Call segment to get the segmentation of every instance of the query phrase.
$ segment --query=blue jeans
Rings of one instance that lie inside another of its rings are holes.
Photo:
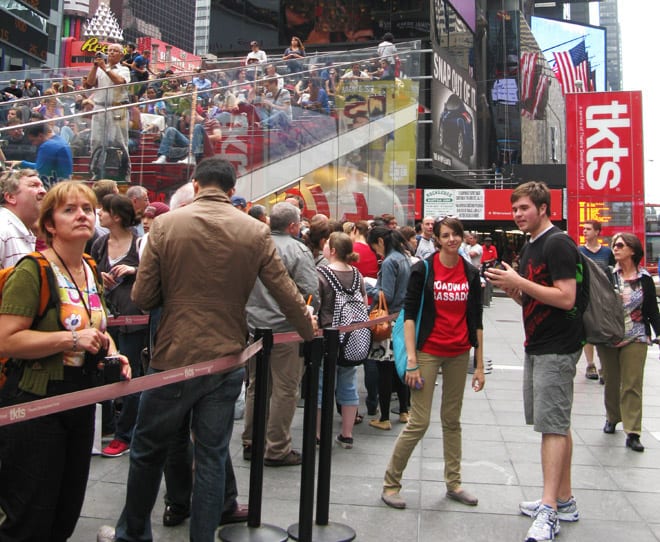
[[[117,336],[116,343],[120,351],[129,358],[133,379],[142,376],[141,352],[146,345],[147,335],[147,330],[144,330],[131,333],[118,332]],[[116,422],[115,438],[130,445],[131,441],[140,399],[140,393],[137,393],[124,396],[121,411]]]
[[[185,423],[186,416],[192,411],[191,427],[194,437],[195,480],[191,506],[190,537],[191,542],[213,542],[215,531],[219,524],[223,507],[226,475],[225,471],[233,425],[233,407],[241,389],[245,371],[241,368],[228,373],[206,376],[142,392],[131,448],[125,505],[117,524],[116,533],[118,541],[136,542],[151,541],[152,536],[150,516],[157,498],[166,458],[170,442]],[[151,368],[149,373],[159,372]]]
[[[168,156],[170,150],[172,146],[181,147],[188,147],[190,144],[190,139],[174,127],[167,127],[163,135],[159,146],[158,155],[163,155]],[[194,154],[200,154],[204,152],[204,128],[202,124],[196,124],[193,129],[192,150]]]

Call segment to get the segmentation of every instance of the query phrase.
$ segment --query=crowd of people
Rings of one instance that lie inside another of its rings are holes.
[[[407,505],[400,492],[407,461],[427,430],[438,377],[447,497],[468,506],[478,506],[478,498],[461,484],[461,408],[472,348],[475,364],[470,386],[476,393],[484,389],[483,278],[522,304],[526,336],[523,392],[526,422],[542,435],[543,494],[540,500],[523,502],[519,511],[534,518],[526,540],[553,540],[561,521],[578,521],[579,513],[570,483],[572,443],[570,425],[574,378],[584,336],[576,305],[582,286],[576,279],[578,251],[573,241],[550,223],[550,192],[542,182],[525,183],[512,192],[515,224],[532,238],[521,250],[518,271],[508,264],[483,266],[498,259],[487,238],[483,248],[456,217],[424,217],[417,232],[386,213],[369,221],[341,222],[320,214],[304,219],[305,201],[294,195],[268,209],[235,194],[235,169],[217,156],[199,162],[192,181],[174,193],[169,204],[150,202],[145,189],[137,185],[120,195],[116,181],[98,180],[91,189],[76,181],[60,182],[46,190],[35,169],[5,172],[0,179],[0,269],[10,269],[0,304],[0,354],[10,359],[3,367],[0,405],[6,406],[92,387],[108,380],[108,355],[118,359],[122,379],[135,378],[242,351],[255,328],[268,327],[277,332],[296,331],[305,339],[312,339],[315,328],[333,325],[342,290],[369,308],[384,297],[391,312],[404,310],[407,363],[403,380],[397,375],[391,339],[374,342],[363,360],[367,415],[374,430],[391,430],[390,401],[393,390],[398,394],[400,432],[383,478],[382,501],[399,510]],[[248,383],[242,457],[251,460],[255,373],[251,360],[246,374],[243,368],[193,381],[169,385],[122,398],[120,412],[111,405],[102,430],[112,435],[102,454],[109,458],[131,453],[125,506],[115,528],[102,527],[98,540],[134,540],[151,536],[151,512],[164,473],[167,489],[164,526],[178,525],[190,516],[191,539],[212,540],[216,526],[247,519],[247,508],[239,503],[228,449],[236,402],[244,382]],[[6,518],[0,526],[0,539],[67,539],[73,531],[84,499],[94,427],[93,407],[87,406],[0,428],[0,506]],[[660,331],[660,317],[651,276],[639,265],[644,251],[636,236],[623,232],[612,237],[613,279],[626,314],[624,341],[597,347],[605,386],[605,433],[612,434],[622,420],[628,449],[641,453],[642,387],[646,352],[652,333]],[[298,466],[302,453],[294,448],[290,430],[304,370],[298,344],[276,344],[271,356],[264,464],[270,467]],[[357,366],[338,366],[335,397],[342,421],[335,443],[344,450],[356,447],[352,428],[361,421]],[[108,315],[127,315],[150,313],[150,325],[107,328]],[[51,301],[40,307],[43,288]],[[598,232],[599,223],[584,224]],[[22,473],[33,471],[28,484]]]
[[[312,118],[315,124],[314,139],[336,130],[336,109],[338,97],[356,93],[361,82],[375,80],[394,80],[398,57],[392,36],[387,34],[375,58],[352,66],[325,60],[315,64],[306,55],[302,41],[295,36],[280,58],[270,60],[257,41],[252,41],[248,55],[234,68],[206,71],[200,67],[192,73],[169,69],[157,72],[151,69],[149,50],[138,52],[134,44],[109,44],[107,52],[96,55],[87,74],[78,79],[66,78],[37,86],[28,78],[20,84],[15,78],[1,91],[0,112],[0,138],[6,142],[0,152],[0,161],[11,167],[31,167],[38,170],[46,187],[71,177],[76,156],[90,156],[89,173],[92,180],[109,177],[130,183],[133,162],[146,133],[154,133],[160,141],[155,164],[177,163],[192,164],[217,152],[221,140],[231,135],[246,136],[254,131],[278,131],[281,140],[269,137],[269,157],[286,152],[286,147],[296,144],[286,138],[294,118]]]

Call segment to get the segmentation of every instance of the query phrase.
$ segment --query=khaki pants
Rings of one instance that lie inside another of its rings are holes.
[[[423,437],[429,426],[435,385],[439,369],[442,368],[442,394],[440,414],[442,424],[444,457],[444,473],[447,489],[453,491],[461,486],[462,437],[460,419],[469,359],[469,351],[454,357],[438,357],[418,351],[417,357],[421,375],[425,382],[421,390],[411,389],[411,406],[409,422],[400,434],[397,440],[385,474],[384,489],[391,490],[400,490],[403,472],[411,455],[417,444]]]
[[[270,376],[267,397],[266,447],[264,457],[270,459],[282,459],[288,455],[291,450],[291,439],[290,428],[296,410],[299,386],[304,370],[303,360],[299,355],[299,343],[274,344],[270,358]],[[248,361],[249,381],[246,393],[245,424],[242,439],[243,445],[251,445],[252,441],[256,370],[256,362],[254,358]]]
[[[620,348],[615,348],[598,345],[597,349],[602,365],[603,376],[605,381],[604,399],[607,420],[613,424],[623,421],[623,428],[626,433],[635,433],[641,436],[642,426],[642,399],[644,370],[648,346],[644,343],[634,342]]]

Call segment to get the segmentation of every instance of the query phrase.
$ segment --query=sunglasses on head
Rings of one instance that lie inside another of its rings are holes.
[[[453,214],[448,214],[444,215],[440,215],[435,218],[435,223],[440,223],[448,219],[454,219],[458,218],[458,216]]]

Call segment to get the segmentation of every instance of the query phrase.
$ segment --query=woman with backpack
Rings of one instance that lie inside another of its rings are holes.
[[[319,327],[337,326],[348,323],[342,320],[342,315],[361,314],[368,321],[367,301],[363,277],[352,264],[357,261],[358,256],[353,250],[353,243],[350,237],[342,232],[332,232],[324,245],[323,254],[329,263],[318,267],[320,300],[319,319]],[[353,352],[343,352],[340,345],[340,359],[337,366],[335,396],[337,404],[341,407],[342,427],[340,434],[336,437],[336,441],[342,448],[349,449],[353,447],[353,431],[359,404],[357,369],[369,352],[370,332],[367,328],[351,331],[351,339],[347,337],[348,333],[340,337],[340,342],[345,340],[344,348],[356,348]],[[320,382],[319,393],[319,410],[321,403],[322,381]],[[320,411],[317,420],[317,435],[320,429]],[[341,358],[362,358],[347,361]],[[355,304],[355,310],[348,304]]]
[[[0,393],[0,406],[6,407],[86,389],[99,384],[97,370],[105,355],[118,355],[116,347],[106,330],[107,318],[102,296],[102,286],[97,282],[94,262],[83,255],[85,244],[94,234],[96,198],[92,190],[82,183],[69,181],[55,184],[41,202],[39,229],[45,234],[48,247],[39,258],[24,258],[15,266],[3,288],[0,309],[0,356],[9,357],[8,378]],[[94,432],[95,406],[91,404],[0,427],[0,509],[4,518],[0,523],[0,540],[44,540],[64,542],[72,536],[82,507],[88,478]],[[129,360],[120,354],[120,369],[126,379],[131,377]],[[49,301],[42,313],[39,306],[42,296]]]
[[[470,349],[475,348],[476,369],[472,381],[473,391],[482,391],[484,384],[482,315],[483,311],[479,270],[458,255],[464,233],[462,224],[457,218],[448,217],[435,221],[433,231],[439,246],[439,250],[413,266],[405,297],[404,310],[405,317],[404,332],[407,356],[406,383],[412,390],[410,420],[398,437],[385,474],[382,499],[388,506],[401,509],[407,506],[400,494],[402,474],[416,445],[423,437],[429,425],[437,375],[442,370],[441,418],[447,497],[472,507],[478,504],[478,499],[461,487],[462,438],[460,420]],[[421,307],[420,328],[416,330],[416,320]]]
[[[651,339],[651,326],[657,337],[660,330],[660,317],[653,280],[649,273],[639,265],[644,253],[641,241],[633,233],[617,233],[612,239],[612,249],[616,263],[613,274],[615,283],[622,299],[624,310],[625,333],[622,342],[613,346],[597,345],[598,356],[601,361],[605,385],[604,396],[606,419],[603,431],[608,434],[613,434],[618,422],[622,421],[627,436],[625,446],[634,451],[643,453],[644,447],[640,440],[642,428],[642,401],[644,369],[648,347]]]
[[[367,285],[367,293],[372,299],[374,304],[378,304],[379,292],[383,291],[389,312],[393,314],[399,312],[403,306],[405,294],[410,274],[410,265],[407,253],[407,244],[400,232],[385,226],[375,226],[368,233],[367,241],[371,248],[382,260],[375,287]],[[391,430],[390,413],[390,405],[392,390],[396,391],[399,402],[399,422],[408,423],[408,413],[410,392],[408,388],[397,376],[394,364],[394,360],[390,339],[373,344],[369,358],[377,360],[378,374],[378,392],[380,412],[380,417],[370,420],[369,426],[383,430]]]

